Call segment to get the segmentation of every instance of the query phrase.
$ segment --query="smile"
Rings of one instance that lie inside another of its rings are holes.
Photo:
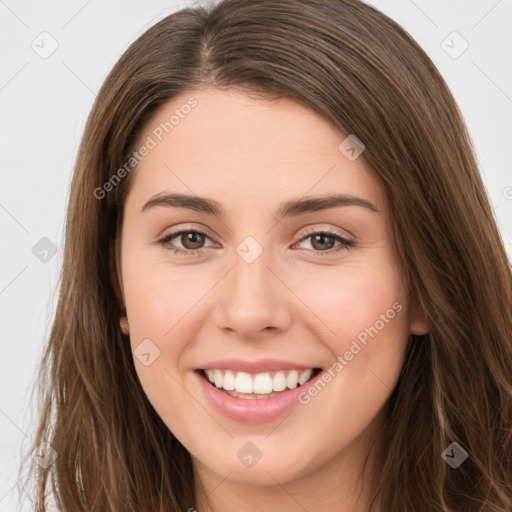
[[[314,385],[322,373],[322,369],[315,368],[296,370],[282,370],[253,374],[231,370],[201,369],[192,372],[196,377],[198,386],[202,395],[212,406],[221,415],[236,421],[246,423],[261,423],[273,421],[290,413],[298,406],[307,407],[299,401],[299,395],[306,392],[309,387]],[[232,390],[223,387],[235,387]]]
[[[225,391],[230,395],[238,398],[251,399],[255,399],[270,398],[288,389],[294,389],[304,384],[319,373],[322,369],[316,368],[302,369],[280,370],[272,372],[265,372],[253,374],[247,372],[216,369],[201,370],[203,376],[213,385],[217,388]]]

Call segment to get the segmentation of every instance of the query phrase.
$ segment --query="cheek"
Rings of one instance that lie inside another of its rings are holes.
[[[306,329],[316,333],[332,354],[331,374],[332,390],[336,389],[344,404],[351,410],[361,410],[364,404],[373,412],[382,405],[397,382],[402,366],[409,335],[407,291],[403,286],[403,282],[390,259],[383,258],[365,265],[348,265],[329,274],[317,275],[308,279],[295,281],[295,289],[313,315],[309,313],[301,316],[306,323]]]
[[[172,412],[185,409],[190,400],[181,383],[183,379],[182,356],[191,340],[190,322],[193,317],[194,307],[201,295],[193,291],[193,286],[186,286],[187,281],[177,272],[162,272],[157,265],[134,266],[130,268],[127,264],[126,272],[125,296],[130,327],[130,342],[134,360],[135,369],[146,396],[154,408],[171,429],[176,421]]]
[[[203,324],[208,313],[205,309],[205,294],[215,283],[218,278],[216,274],[211,276],[192,268],[180,267],[171,268],[161,262],[137,260],[134,258],[123,267],[124,288],[127,310],[130,326],[130,342],[133,353],[136,373],[149,400],[162,417],[167,418],[169,411],[187,407],[191,397],[184,390],[182,383],[192,364],[187,358],[197,336],[198,328]],[[146,365],[148,356],[139,357],[149,352],[151,363]]]
[[[361,333],[370,328],[377,322],[377,328],[387,335],[408,333],[407,314],[407,291],[404,287],[402,280],[391,259],[377,255],[365,262],[350,262],[339,268],[332,267],[309,275],[288,276],[288,281],[309,311],[305,309],[301,319],[307,321],[309,328],[317,333],[324,332],[323,340],[337,353],[346,350],[347,345]]]
[[[380,266],[358,267],[357,271],[340,273],[303,287],[298,293],[317,316],[307,327],[323,334],[322,341],[332,354],[332,361],[325,370],[321,382],[300,398],[310,418],[322,418],[322,435],[313,439],[312,453],[328,453],[323,439],[331,439],[334,445],[342,446],[354,439],[369,425],[386,403],[399,378],[409,337],[407,314],[407,296],[400,279],[391,266],[384,264]]]
[[[130,241],[128,240],[126,246],[126,258],[123,262],[123,283],[128,316],[130,323],[130,335],[136,339],[143,337],[153,337],[159,340],[171,338],[175,331],[183,329],[183,324],[189,323],[194,314],[194,310],[208,286],[205,281],[205,273],[190,267],[169,264],[159,255],[158,251],[137,249],[137,245],[133,243],[134,248],[130,253],[128,249]]]

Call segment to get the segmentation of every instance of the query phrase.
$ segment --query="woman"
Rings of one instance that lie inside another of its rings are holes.
[[[475,162],[465,124],[453,98],[431,60],[397,24],[364,3],[346,0],[225,0],[209,8],[184,9],[158,22],[129,47],[106,79],[90,114],[78,155],[69,205],[60,301],[39,378],[46,397],[34,450],[45,443],[55,452],[50,464],[36,465],[36,510],[42,510],[48,476],[59,508],[66,511],[291,510],[392,511],[512,511],[512,401],[512,284],[510,266]]]

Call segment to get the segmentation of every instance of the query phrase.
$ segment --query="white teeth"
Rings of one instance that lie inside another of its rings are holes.
[[[302,385],[309,380],[312,374],[312,369],[307,369],[309,370],[306,370],[300,374],[298,379],[299,385]]]
[[[253,386],[253,393],[258,394],[267,394],[273,391],[272,379],[268,373],[261,373],[256,375],[254,379]]]
[[[272,392],[282,392],[288,388],[293,389],[306,383],[312,377],[313,369],[307,369],[299,372],[298,370],[282,371],[277,371],[273,377],[267,372],[254,375],[244,372],[234,372],[229,370],[209,369],[205,371],[209,381],[217,387],[231,392],[230,394],[244,398],[238,394],[254,395],[250,398],[264,398],[269,395],[273,396]]]
[[[272,397],[276,395],[276,393],[272,393],[263,395],[257,394],[248,394],[238,393],[235,391],[227,391],[228,394],[232,396],[237,398],[250,399],[267,399]]]
[[[286,388],[286,383],[287,381],[284,372],[280,371],[275,374],[273,379],[272,382],[272,387],[274,391],[284,391]]]
[[[231,390],[235,390],[235,376],[233,372],[228,370],[224,373],[224,375],[222,385],[223,389],[233,391]]]
[[[219,388],[222,387],[223,383],[223,379],[222,372],[219,370],[215,369],[214,372],[214,378],[215,386]]]
[[[238,372],[236,376],[235,383],[235,388],[236,392],[241,393],[253,393],[253,382],[250,374],[243,372]]]
[[[296,386],[297,388],[298,376],[298,371],[296,370],[291,370],[288,375],[286,381],[287,379],[287,387],[293,390]]]

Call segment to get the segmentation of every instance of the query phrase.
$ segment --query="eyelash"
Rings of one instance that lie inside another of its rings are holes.
[[[347,239],[336,233],[328,230],[319,231],[311,230],[306,233],[297,243],[301,242],[313,235],[328,235],[341,243],[342,244],[335,249],[330,249],[322,251],[318,251],[312,250],[316,258],[334,254],[344,249],[348,249],[355,246],[355,242]],[[158,240],[159,244],[176,254],[191,256],[196,255],[207,249],[204,248],[191,250],[187,250],[175,247],[165,247],[170,241],[177,236],[186,233],[196,233],[201,234],[209,238],[208,234],[199,229],[186,229],[173,232]]]

